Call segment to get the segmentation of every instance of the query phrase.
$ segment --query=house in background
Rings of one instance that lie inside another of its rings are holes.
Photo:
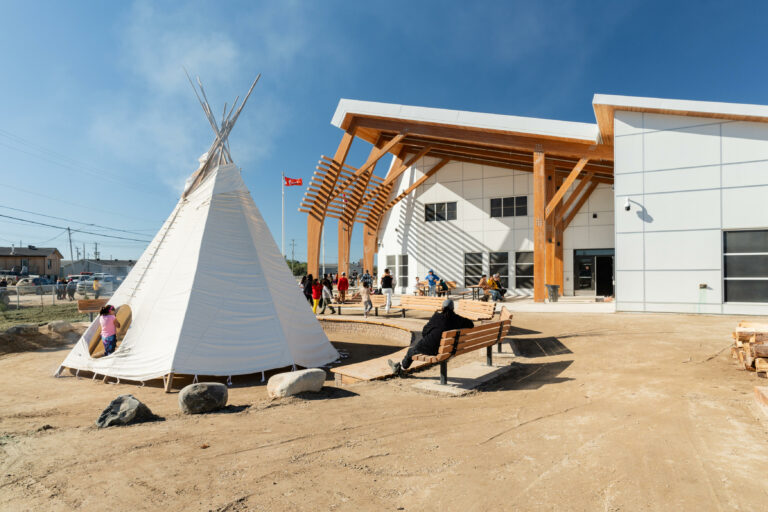
[[[55,248],[40,248],[30,245],[25,248],[17,247],[0,247],[0,269],[5,270],[13,270],[15,266],[20,273],[25,266],[30,275],[39,275],[58,276],[61,269],[62,254]]]
[[[62,261],[62,270],[64,275],[77,274],[84,272],[88,272],[110,274],[116,277],[126,277],[135,264],[135,260],[121,260],[115,259],[111,260],[99,259],[86,259],[84,260],[77,260],[73,261],[67,260]]]

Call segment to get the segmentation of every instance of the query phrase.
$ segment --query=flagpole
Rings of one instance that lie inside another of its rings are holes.
[[[322,236],[322,271],[323,277],[326,273],[325,258],[325,223],[323,223]]]
[[[281,229],[281,250],[284,257],[286,256],[285,249],[285,177],[284,172],[282,172],[281,181],[282,203]]]

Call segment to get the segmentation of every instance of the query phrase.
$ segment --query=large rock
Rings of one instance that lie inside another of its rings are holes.
[[[6,333],[12,335],[18,335],[35,334],[39,333],[37,324],[20,324],[10,328],[6,330]]]
[[[215,411],[225,407],[228,399],[228,393],[227,386],[223,384],[215,382],[202,382],[189,385],[183,388],[179,395],[179,404],[181,411],[187,414],[197,414]]]
[[[73,330],[72,324],[67,321],[63,320],[55,320],[57,321],[52,321],[47,324],[47,329],[49,332],[62,333],[68,332]]]
[[[122,426],[156,419],[156,417],[147,406],[131,395],[120,395],[110,403],[108,407],[102,412],[95,424],[100,428],[115,426]]]
[[[267,386],[268,395],[272,398],[276,398],[289,396],[304,392],[318,392],[322,389],[326,376],[325,370],[315,368],[291,372],[276,374],[269,379]]]

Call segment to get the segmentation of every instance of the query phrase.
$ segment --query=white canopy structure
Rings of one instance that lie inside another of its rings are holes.
[[[248,96],[233,115],[234,105],[218,127],[206,99],[200,101],[217,136],[210,149],[200,160],[201,166],[188,180],[180,201],[125,280],[109,300],[128,326],[116,351],[108,356],[98,357],[101,347],[95,342],[100,330],[97,317],[63,362],[56,375],[66,368],[138,382],[166,376],[168,390],[174,374],[229,376],[247,374],[294,365],[313,367],[329,363],[339,357],[308,305],[229,154],[227,138]]]

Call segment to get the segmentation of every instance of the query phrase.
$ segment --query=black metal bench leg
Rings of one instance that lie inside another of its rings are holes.
[[[502,344],[500,341],[497,346],[497,352],[500,353],[502,352]]]
[[[447,384],[447,361],[444,361],[440,363],[440,384],[445,385]]]
[[[488,366],[492,366],[493,362],[492,361],[492,355],[493,351],[492,350],[492,346],[488,346],[487,348],[486,346],[486,352],[487,360],[486,362]]]

